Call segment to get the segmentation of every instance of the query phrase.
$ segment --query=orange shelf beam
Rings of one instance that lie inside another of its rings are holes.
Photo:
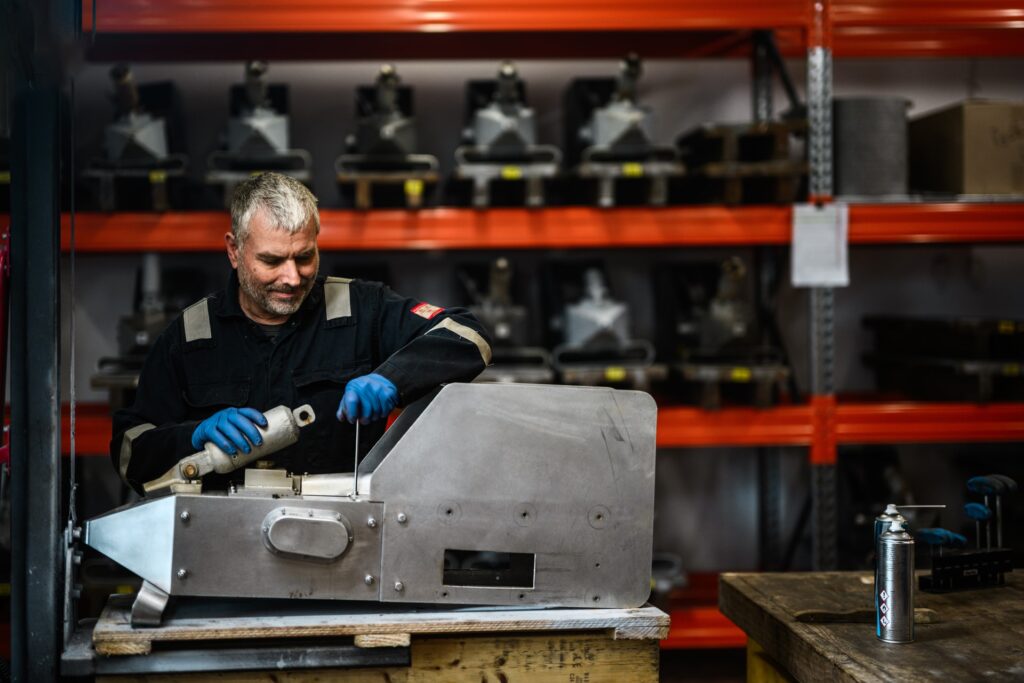
[[[664,448],[735,446],[739,447],[766,446],[808,446],[812,439],[812,414],[809,406],[790,406],[765,409],[743,408],[728,408],[714,412],[692,407],[667,406],[658,408],[657,445]]]
[[[993,28],[1024,28],[1024,1],[1015,0],[831,0],[831,17],[834,26],[882,27],[887,26],[918,27]]]
[[[699,207],[593,209],[582,207],[562,207],[537,210],[436,208],[419,211],[384,210],[367,212],[333,209],[322,210],[321,249],[329,250],[547,249],[692,247],[709,246],[782,245],[790,243],[790,207]],[[1024,242],[1024,203],[940,203],[936,204],[851,205],[849,238],[852,244]],[[175,252],[223,250],[223,235],[229,228],[228,214],[221,212],[172,212],[168,213],[79,213],[76,218],[76,249],[81,253],[158,251]],[[63,249],[70,246],[70,219],[63,216]]]
[[[837,441],[841,444],[906,443],[960,443],[1006,441],[1024,441],[1024,404],[1014,403],[984,405],[951,403],[839,403],[836,409],[836,423]]]
[[[440,208],[420,211],[382,210],[367,212],[328,209],[321,211],[321,250],[531,249],[599,248],[768,244],[787,244],[791,233],[789,207],[746,207],[734,209],[710,206],[704,207],[599,209],[579,207],[536,209],[492,209],[480,212],[472,209]],[[230,228],[228,214],[221,212],[174,212],[161,214],[149,213],[79,213],[76,218],[76,248],[79,252],[218,251],[224,249],[224,235]],[[63,221],[63,245],[68,249],[71,223],[66,215]]]
[[[840,444],[1011,442],[1024,441],[1024,403],[979,404],[894,402],[890,403],[839,403],[835,409],[836,440]],[[767,409],[737,408],[709,411],[694,407],[661,406],[658,413],[657,444],[659,448],[783,446],[810,446],[813,438],[812,409],[806,406],[778,406]],[[111,419],[106,404],[78,404],[76,418],[76,448],[79,455],[107,455],[111,436]],[[68,406],[62,410],[62,448],[65,454],[70,453]]]
[[[714,606],[693,607],[674,610],[670,611],[670,627],[668,636],[660,643],[661,649],[698,649],[743,648],[747,645],[747,635]]]
[[[849,240],[854,244],[874,244],[1005,242],[1024,242],[1024,203],[946,203],[875,204],[850,204]]]
[[[557,3],[531,1],[512,3],[501,0],[409,0],[349,1],[311,0],[296,5],[273,0],[165,0],[155,3],[148,0],[124,0],[115,3],[98,2],[96,24],[99,33],[327,33],[425,33],[598,31],[718,29],[800,26],[806,24],[807,0],[778,0],[772,3],[761,0],[640,0],[628,4],[609,0],[567,0]],[[92,1],[83,2],[83,29],[92,30]]]

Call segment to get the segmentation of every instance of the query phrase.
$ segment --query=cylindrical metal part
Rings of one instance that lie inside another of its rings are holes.
[[[249,453],[241,453],[231,456],[211,442],[207,442],[204,450],[208,453],[215,472],[228,473],[296,443],[299,437],[300,428],[313,422],[316,418],[313,409],[307,404],[293,410],[283,405],[277,406],[263,413],[268,422],[265,428],[258,427],[262,438],[261,444],[253,447]]]
[[[899,521],[894,521],[889,530],[882,534],[879,541],[880,554],[875,577],[876,619],[876,635],[881,641],[892,643],[908,643],[914,641],[914,540]]]
[[[908,128],[907,119],[908,99],[892,97],[851,97],[833,99],[834,163],[834,191],[836,196],[867,196],[906,195],[908,191]]]

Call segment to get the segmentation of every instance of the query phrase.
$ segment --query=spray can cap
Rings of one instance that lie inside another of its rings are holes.
[[[905,531],[902,521],[898,519],[894,519],[890,525],[889,532],[896,533]]]
[[[897,507],[894,503],[887,504],[884,514],[889,515],[898,515],[899,513]]]

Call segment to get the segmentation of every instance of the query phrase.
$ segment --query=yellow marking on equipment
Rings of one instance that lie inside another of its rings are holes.
[[[752,378],[752,373],[750,369],[746,367],[733,367],[730,372],[730,379],[735,382],[749,382]]]
[[[1003,375],[1015,377],[1021,375],[1021,368],[1020,364],[1016,363],[1007,363],[1002,367]]]
[[[1015,331],[1015,325],[1013,321],[1003,320],[998,323],[998,332],[1001,334],[1013,334]]]
[[[504,166],[501,171],[501,177],[506,180],[518,180],[522,178],[522,171],[520,167],[514,166]]]
[[[642,164],[635,162],[631,162],[627,163],[624,163],[622,167],[622,174],[627,177],[640,177],[644,175],[644,169]]]
[[[624,381],[627,376],[626,370],[622,367],[614,366],[605,368],[605,377],[606,381],[617,382]]]
[[[0,171],[0,184],[10,184],[11,180],[11,173],[8,171]]]
[[[404,186],[405,194],[410,197],[417,197],[422,195],[424,186],[423,181],[418,179],[409,179],[405,181]]]
[[[160,170],[153,170],[149,172],[149,179],[150,183],[156,184],[161,183],[165,183],[167,179],[167,175],[166,171]]]

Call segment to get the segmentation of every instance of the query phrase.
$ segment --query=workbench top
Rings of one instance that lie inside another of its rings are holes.
[[[934,610],[929,623],[916,622],[914,643],[897,645],[884,643],[876,638],[873,623],[804,623],[808,610],[823,613],[873,610],[873,576],[862,572],[819,572],[811,573],[722,574],[720,581],[720,610],[749,635],[771,659],[798,681],[817,681],[1024,680],[1024,574],[1008,573],[1005,586],[943,594],[916,592],[915,608]]]

